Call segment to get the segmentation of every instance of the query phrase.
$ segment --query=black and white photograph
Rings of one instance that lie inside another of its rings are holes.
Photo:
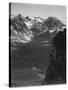
[[[66,6],[64,5],[54,5],[42,4],[38,4],[20,3],[13,2],[9,3],[9,86],[12,87],[25,87],[30,86],[28,87],[35,86],[40,86],[55,85],[66,84],[66,29],[67,31],[66,24]]]

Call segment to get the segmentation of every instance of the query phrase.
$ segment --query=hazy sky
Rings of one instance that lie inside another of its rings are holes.
[[[22,14],[24,16],[33,16],[45,18],[49,16],[53,16],[56,17],[65,23],[66,23],[66,7],[65,6],[61,6],[49,5],[45,5],[31,4],[27,4],[23,3],[25,4],[21,3],[12,3],[11,6],[11,14],[13,15]]]

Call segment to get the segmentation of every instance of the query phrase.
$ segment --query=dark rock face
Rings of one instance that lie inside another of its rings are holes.
[[[52,30],[50,29],[56,28],[60,28],[65,25],[59,20],[53,17],[48,17],[44,22],[44,23],[48,28],[48,29]]]
[[[45,80],[44,79],[43,84],[47,84],[45,83],[50,84],[54,84],[61,83],[59,84],[64,83],[66,83],[66,30],[65,28],[63,32],[59,32],[55,38],[54,36],[53,43],[53,48],[51,52],[51,57],[50,55],[51,59],[50,64],[48,68]]]

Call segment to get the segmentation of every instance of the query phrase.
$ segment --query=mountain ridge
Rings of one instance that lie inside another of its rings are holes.
[[[13,18],[11,18],[12,16],[10,18],[10,22],[11,22],[10,26],[10,30],[13,31],[14,34],[15,32],[15,36],[13,36],[12,32],[11,33],[12,38],[11,36],[11,42],[15,43],[13,42],[24,43],[28,43],[32,41],[34,37],[36,37],[37,35],[37,37],[44,33],[45,33],[46,36],[46,32],[49,32],[51,36],[52,36],[56,35],[59,31],[63,31],[63,27],[64,28],[67,26],[61,22],[61,21],[54,17],[49,17],[45,19],[43,19],[40,17],[33,17],[25,16],[27,17],[21,16],[20,14],[16,16],[13,16]]]

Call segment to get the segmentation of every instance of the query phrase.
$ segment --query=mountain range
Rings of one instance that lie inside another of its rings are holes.
[[[32,41],[36,39],[34,38],[38,38],[38,39],[42,36],[43,37],[47,35],[49,36],[50,34],[51,38],[55,36],[59,31],[63,31],[63,30],[66,26],[66,25],[56,18],[54,17],[49,17],[45,19],[43,19],[39,17],[35,17],[25,16],[27,17],[21,16],[20,14],[16,16],[11,16],[9,19],[9,23],[10,21],[9,26],[10,30],[11,34],[10,33],[11,45],[14,47],[19,46],[19,44],[22,44],[22,46],[27,43],[31,42]]]

